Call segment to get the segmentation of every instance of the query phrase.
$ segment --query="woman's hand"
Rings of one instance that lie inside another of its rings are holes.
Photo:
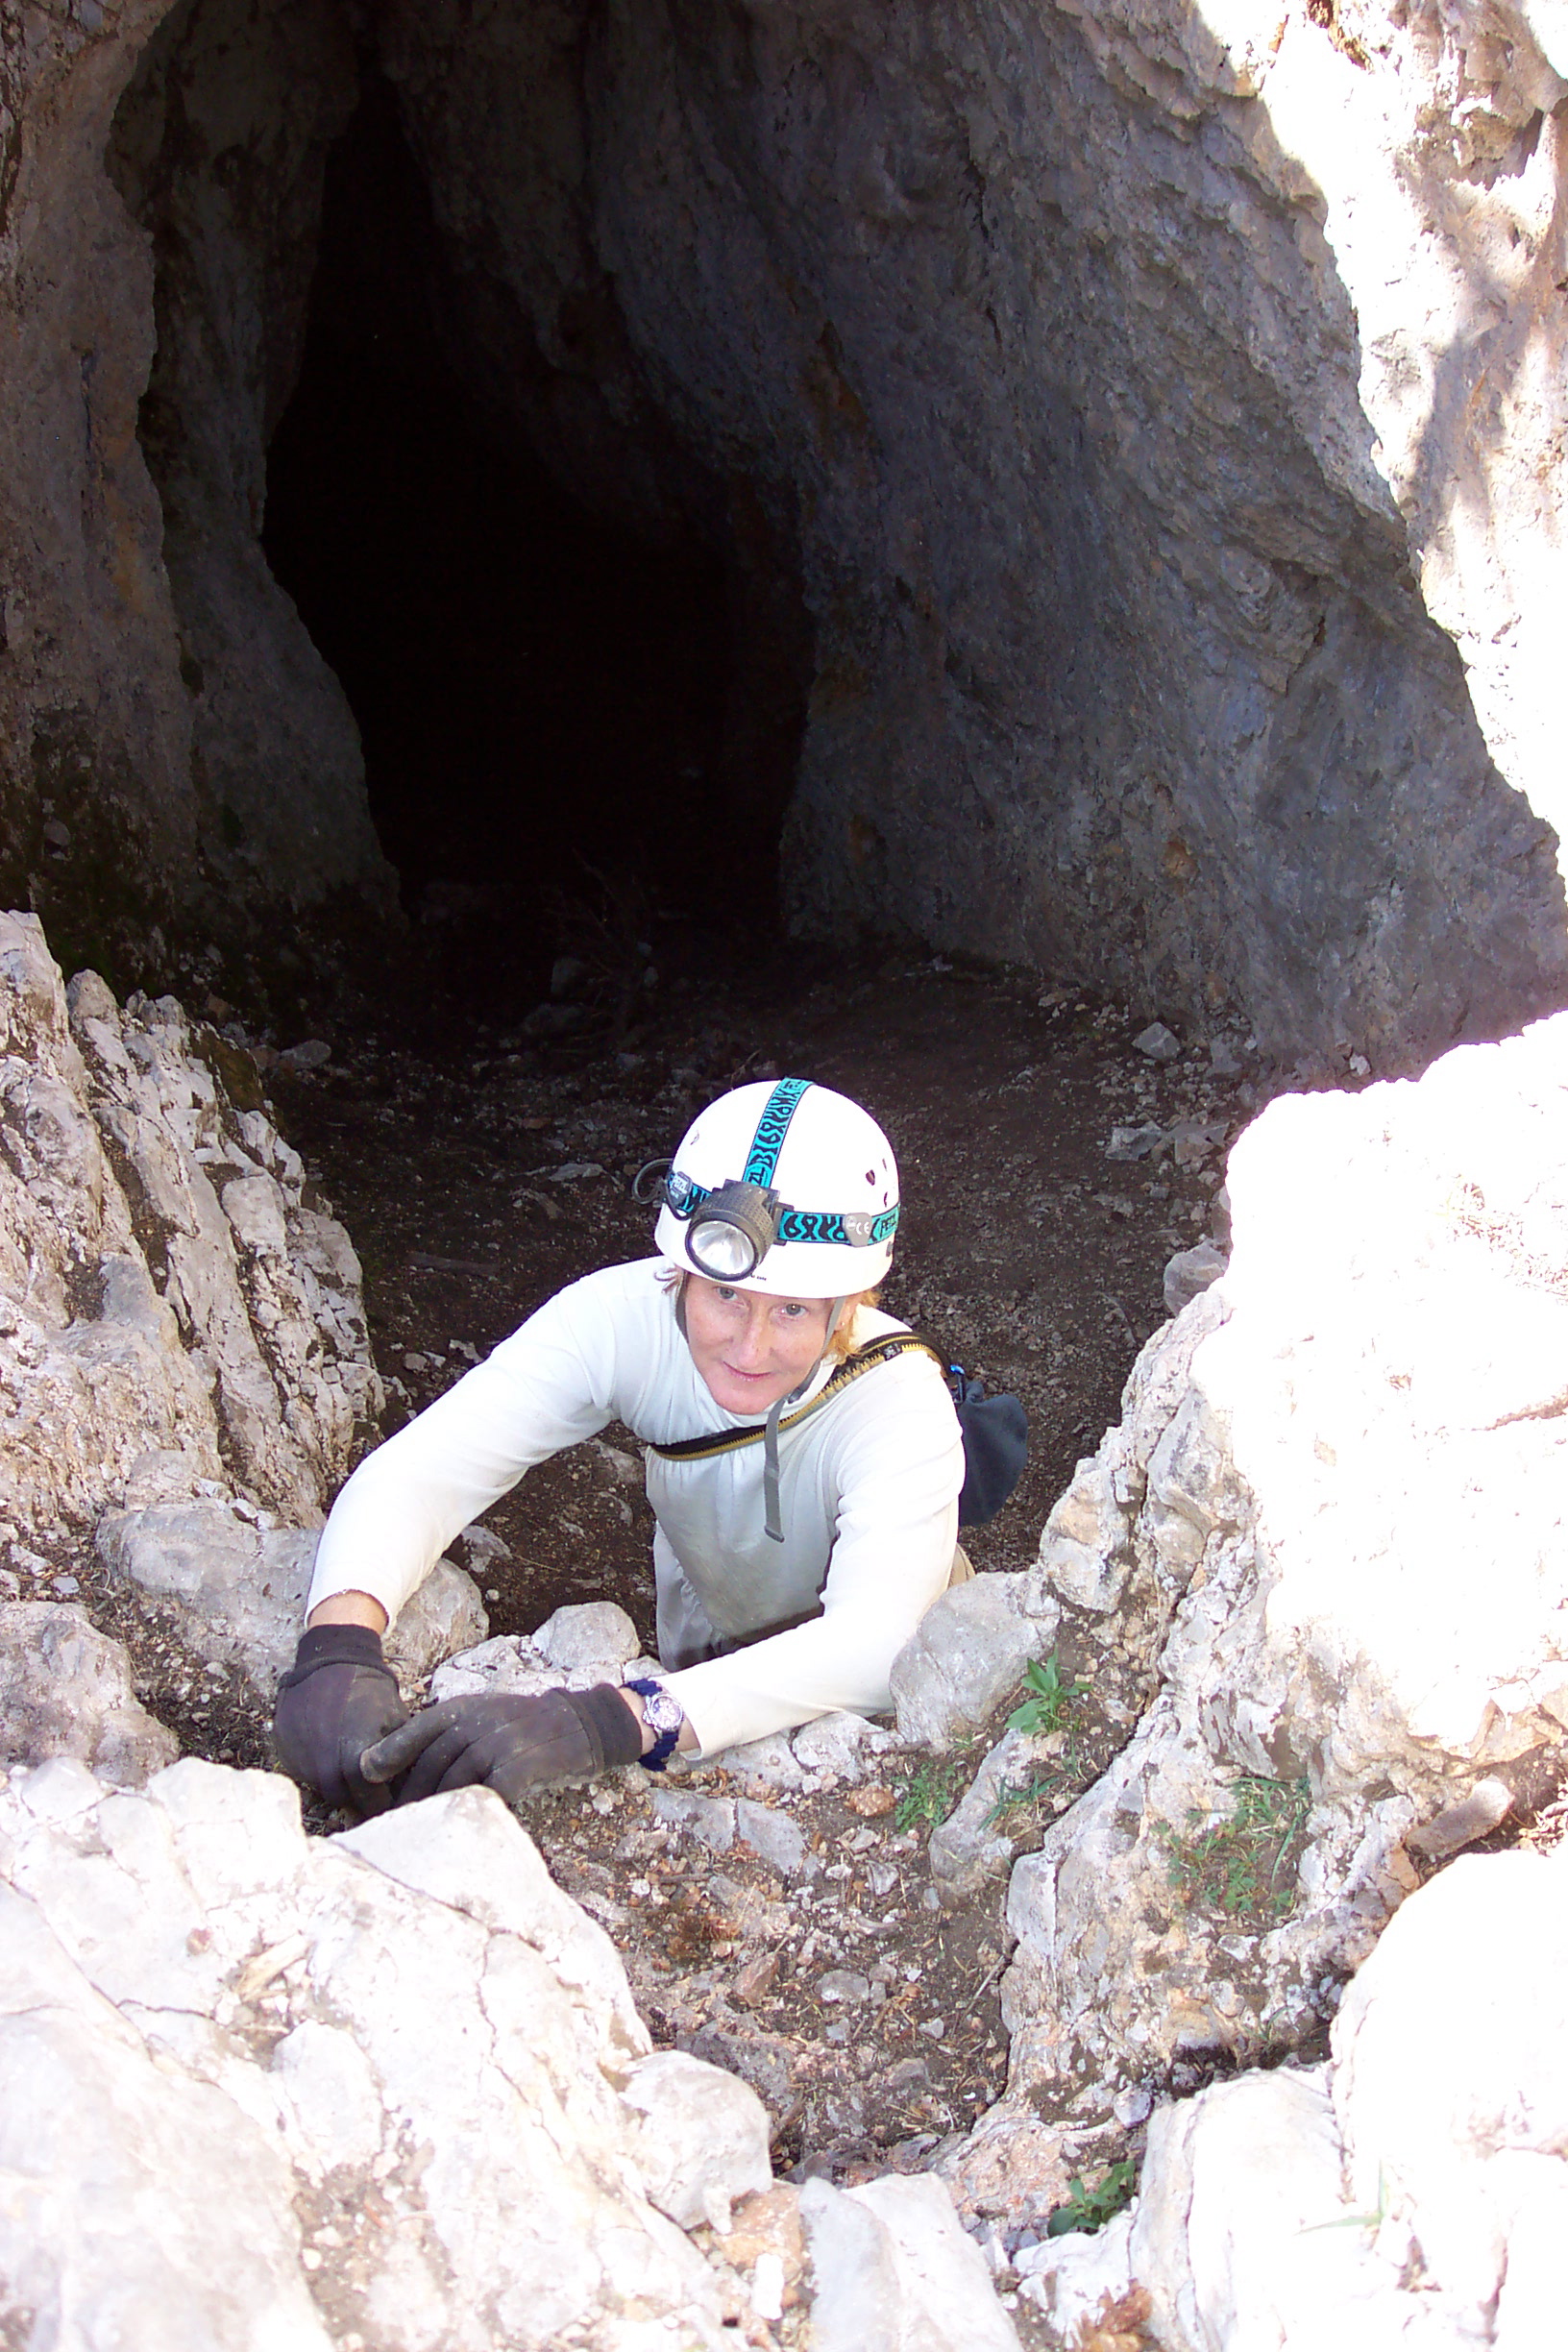
[[[320,1622],[320,1612],[298,1645],[294,1666],[280,1683],[271,1733],[272,1749],[282,1771],[332,1805],[369,1814],[385,1809],[392,1801],[384,1787],[367,1784],[360,1775],[361,1753],[407,1720],[395,1677],[384,1662],[380,1633],[362,1623]]]
[[[378,1788],[396,1783],[394,1801],[400,1804],[476,1783],[492,1787],[510,1804],[533,1789],[591,1778],[610,1768],[637,1761],[645,1745],[645,1729],[617,1686],[600,1683],[586,1692],[552,1691],[531,1696],[502,1694],[457,1699],[423,1710],[364,1753],[360,1767],[365,1780]]]

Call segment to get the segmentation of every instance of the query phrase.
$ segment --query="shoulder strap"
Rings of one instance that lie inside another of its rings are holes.
[[[815,1398],[779,1420],[781,1433],[796,1427],[823,1408],[852,1383],[880,1364],[911,1352],[928,1355],[946,1378],[947,1362],[931,1343],[913,1333],[894,1333],[873,1341],[844,1360]],[[671,1461],[690,1461],[713,1458],[763,1441],[764,1429],[734,1431],[663,1444],[649,1442],[649,1452]]]

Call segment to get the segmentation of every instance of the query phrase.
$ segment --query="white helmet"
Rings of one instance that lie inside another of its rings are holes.
[[[700,1114],[685,1135],[666,1180],[654,1240],[674,1264],[736,1286],[799,1298],[843,1298],[875,1286],[888,1273],[899,1212],[896,1165],[887,1138],[866,1111],[834,1090],[802,1079],[749,1083],[727,1093]]]

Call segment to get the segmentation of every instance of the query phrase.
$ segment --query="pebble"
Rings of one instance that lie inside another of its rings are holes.
[[[1179,1041],[1164,1023],[1157,1021],[1150,1024],[1133,1041],[1134,1048],[1150,1060],[1163,1063],[1173,1062],[1179,1058],[1182,1050]]]
[[[869,2000],[870,1993],[870,1980],[858,1972],[841,1969],[828,1971],[818,1982],[818,1997],[824,2003],[863,2003]]]

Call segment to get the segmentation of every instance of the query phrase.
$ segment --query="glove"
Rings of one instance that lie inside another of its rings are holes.
[[[580,1694],[558,1690],[531,1696],[497,1694],[449,1701],[423,1710],[366,1753],[361,1764],[366,1780],[380,1784],[403,1779],[396,1800],[401,1804],[478,1782],[493,1788],[510,1805],[529,1791],[568,1780],[585,1780],[611,1767],[635,1762],[642,1753],[643,1729],[614,1685],[601,1683]]]
[[[335,1807],[349,1807],[362,1815],[385,1810],[394,1801],[384,1786],[367,1782],[359,1771],[362,1752],[408,1720],[393,1673],[384,1663],[380,1635],[367,1627],[326,1624],[306,1631],[298,1644],[294,1665],[280,1683],[271,1733],[273,1752],[282,1771]]]

